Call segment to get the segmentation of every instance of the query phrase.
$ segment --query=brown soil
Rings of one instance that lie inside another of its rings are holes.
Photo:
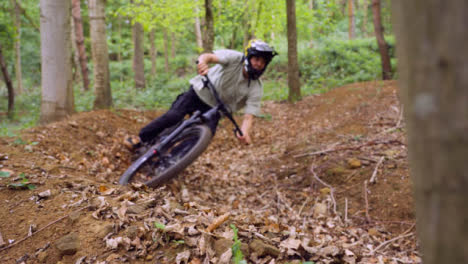
[[[396,81],[359,83],[337,88],[325,94],[307,97],[295,104],[264,102],[264,117],[255,121],[252,146],[241,146],[233,136],[231,124],[224,119],[208,151],[174,181],[158,189],[137,189],[140,195],[152,195],[157,198],[156,206],[142,216],[127,220],[142,228],[145,217],[154,217],[168,201],[175,201],[192,215],[209,215],[208,219],[229,212],[236,216],[229,221],[245,231],[254,225],[262,235],[277,233],[278,241],[283,240],[293,225],[298,232],[309,233],[303,222],[311,219],[315,203],[323,200],[327,202],[330,216],[348,217],[350,226],[366,230],[376,229],[387,238],[396,236],[411,228],[414,223],[414,214],[407,160],[406,139],[398,102]],[[122,202],[122,195],[134,189],[117,185],[118,178],[129,165],[131,153],[120,144],[126,135],[134,134],[160,112],[142,112],[126,110],[104,111],[78,113],[65,121],[24,131],[19,138],[0,138],[0,170],[10,172],[10,177],[0,178],[0,234],[6,244],[26,238],[32,225],[38,233],[11,247],[0,249],[0,263],[14,263],[22,257],[28,263],[38,263],[40,249],[47,253],[43,263],[74,263],[85,255],[88,262],[109,260],[105,263],[119,263],[117,256],[127,256],[131,263],[176,263],[170,256],[174,245],[147,247],[143,255],[130,254],[124,249],[110,250],[97,231],[105,224],[113,224],[114,234],[123,234],[127,223],[112,213]],[[72,232],[78,233],[80,245],[77,254],[61,256],[55,245],[56,240]],[[68,214],[88,205],[98,196],[103,196],[112,203],[108,210],[93,218],[95,212],[87,208],[69,218]],[[22,172],[36,189],[11,189],[8,184],[21,181]],[[39,199],[38,194],[47,190],[51,191],[51,197]],[[292,259],[283,254],[276,260],[280,263]],[[375,172],[377,183],[368,182]],[[191,263],[197,263],[197,257],[191,257]],[[263,218],[254,217],[260,211]],[[335,199],[336,213],[332,210]],[[174,221],[183,219],[175,216]],[[300,259],[308,260],[303,254]],[[146,237],[150,244],[152,237]]]

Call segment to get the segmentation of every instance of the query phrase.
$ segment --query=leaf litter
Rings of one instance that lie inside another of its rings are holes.
[[[74,231],[79,233],[80,245],[75,255],[63,255],[54,247],[48,247],[34,256],[38,262],[92,263],[231,263],[240,250],[246,263],[413,263],[422,263],[414,231],[414,221],[406,157],[406,143],[394,82],[371,82],[338,88],[324,95],[308,97],[294,105],[265,102],[264,111],[272,118],[256,120],[253,146],[239,147],[227,122],[222,122],[214,140],[206,152],[175,180],[154,190],[140,184],[120,186],[114,183],[129,164],[131,155],[120,143],[127,134],[135,134],[141,126],[150,121],[155,113],[131,111],[100,111],[75,115],[70,120],[32,129],[22,135],[24,142],[37,142],[26,151],[8,138],[0,141],[9,159],[1,159],[2,184],[7,183],[11,175],[26,173],[41,182],[36,191],[1,189],[0,196],[7,202],[1,212],[2,219],[9,219],[19,227],[14,232],[9,229],[12,223],[0,222],[0,236],[4,249],[9,239],[19,240],[29,234],[30,238],[14,247],[0,251],[1,263],[14,263],[27,253],[38,252],[41,247]],[[70,218],[56,223],[40,232],[35,231],[68,213]],[[376,182],[364,189],[362,184],[372,176],[378,177]],[[40,198],[41,207],[26,198],[32,194]],[[236,228],[240,246],[233,248],[235,241],[232,227]],[[83,206],[87,207],[76,217],[71,217]],[[364,203],[363,192],[368,194],[369,204]]]

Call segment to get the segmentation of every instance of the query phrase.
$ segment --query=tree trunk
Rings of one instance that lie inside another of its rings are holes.
[[[155,77],[157,72],[156,65],[157,54],[157,50],[155,42],[155,29],[152,29],[150,32],[150,49],[151,67],[151,73],[152,77]]]
[[[355,18],[353,4],[354,6],[353,0],[348,0],[348,19],[349,23],[348,27],[349,39],[354,39],[355,37]]]
[[[16,56],[15,70],[17,86],[17,94],[19,94],[23,93],[22,71],[21,58],[21,13],[20,4],[21,4],[20,0],[13,0],[11,1],[14,8],[14,22],[16,31],[15,38],[15,58]]]
[[[86,50],[84,42],[83,26],[81,13],[80,0],[72,0],[72,13],[74,24],[75,39],[81,71],[81,74],[83,82],[83,89],[87,91],[89,88],[89,76],[87,64],[88,58],[87,60]]]
[[[203,40],[201,30],[201,26],[199,14],[199,9],[197,5],[195,8],[195,31],[197,46],[201,51],[203,48]]]
[[[408,125],[408,141],[410,172],[413,180],[416,210],[417,228],[421,246],[423,263],[427,264],[452,263],[468,263],[468,212],[467,208],[468,200],[468,132],[468,50],[466,28],[468,24],[468,2],[464,0],[447,1],[443,0],[393,0],[392,5],[397,45],[397,54],[401,96],[405,107],[406,120]]]
[[[368,19],[368,0],[363,0],[362,8],[363,16],[362,29],[363,35],[364,37],[368,37],[369,34],[368,33],[367,27]]]
[[[390,58],[387,44],[385,41],[383,32],[384,31],[381,20],[381,13],[380,0],[372,0],[373,20],[375,33],[378,44],[381,57],[382,69],[382,76],[383,80],[389,80],[392,78],[392,74]]]
[[[112,104],[112,100],[110,84],[109,65],[109,59],[106,33],[105,12],[105,0],[89,0],[90,33],[91,37],[92,55],[94,66],[94,93],[95,91],[94,109],[110,108]]]
[[[40,123],[47,123],[60,120],[73,113],[74,109],[71,62],[72,62],[71,45],[71,2],[60,0],[40,0],[41,16],[40,20],[41,26],[41,66],[42,88],[42,98]]]
[[[297,36],[296,21],[295,0],[286,0],[287,18],[287,24],[288,46],[288,81],[289,91],[288,102],[294,102],[301,99],[301,95],[299,75],[298,59],[297,52]]]
[[[205,0],[205,28],[204,32],[205,32],[203,39],[203,44],[204,52],[211,52],[213,51],[214,39],[214,26],[212,6],[212,1],[214,0]]]
[[[341,3],[338,4],[341,6],[341,12],[345,18],[346,16],[346,10],[347,2],[350,0],[341,0]]]
[[[164,45],[164,49],[165,63],[165,67],[166,73],[169,73],[170,69],[169,60],[169,50],[168,45],[169,40],[168,38],[167,29],[165,28],[163,29]]]
[[[145,88],[144,64],[144,34],[143,27],[139,22],[135,22],[133,26],[133,41],[134,45],[133,64],[134,76],[135,86],[137,89],[141,89]]]
[[[80,69],[79,56],[76,43],[76,37],[75,28],[74,24],[75,24],[74,20],[71,16],[70,20],[71,28],[71,34],[72,52],[72,56],[73,58],[72,63],[72,79],[75,84],[79,78],[80,74],[79,75]]]
[[[235,49],[236,42],[237,36],[238,26],[234,25],[233,31],[232,34],[230,43],[229,48],[231,49]]]
[[[176,42],[175,33],[173,32],[171,32],[171,58],[174,59],[176,55],[175,53],[176,47]]]
[[[8,117],[11,118],[13,117],[14,109],[14,99],[15,95],[14,94],[14,90],[11,79],[10,79],[5,62],[3,56],[1,43],[0,46],[0,65],[3,76],[7,87],[8,93]]]

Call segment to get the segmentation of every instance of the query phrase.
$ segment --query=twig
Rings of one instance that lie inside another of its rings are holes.
[[[348,200],[349,199],[345,198],[345,221],[344,219],[345,224],[345,226],[348,221]]]
[[[369,214],[369,208],[367,192],[367,180],[365,180],[364,183],[364,191],[365,207],[365,211],[366,219],[369,223],[371,220]]]
[[[379,160],[374,170],[369,182],[371,183],[375,183],[376,181],[377,172],[380,165],[383,161],[384,160],[384,156],[382,156]]]
[[[334,188],[320,179],[317,175],[314,170],[314,166],[311,166],[311,171],[314,176],[314,178],[318,181],[323,185],[329,188],[330,190],[330,195],[332,200],[334,213],[336,214],[336,202],[334,196]]]
[[[347,147],[337,148],[331,148],[324,150],[314,152],[310,153],[306,153],[293,156],[295,158],[302,158],[300,157],[319,155],[327,153],[340,151],[347,150],[357,150],[363,147],[372,145],[387,144],[397,144],[404,145],[403,143],[397,140],[393,140],[381,141],[373,140],[360,145]]]
[[[276,193],[277,191],[278,200],[282,202],[290,212],[292,212],[299,221],[300,218],[300,214],[298,215],[295,210],[291,207],[287,201],[284,198],[283,199],[281,194],[277,189]]]
[[[50,226],[61,221],[62,220],[68,217],[72,214],[83,210],[90,207],[89,205],[87,206],[86,206],[76,210],[73,212],[58,219],[52,222],[51,222],[45,226],[33,233],[32,233],[29,235],[20,240],[16,241],[15,243],[11,244],[8,246],[0,249],[0,252],[8,249],[24,241],[38,233]]]
[[[302,211],[306,204],[310,201],[310,197],[307,197],[307,198],[303,204],[302,205],[298,213],[299,217],[300,216]]]
[[[408,233],[410,234],[401,235],[392,239],[388,240],[383,242],[373,250],[371,250],[370,254],[373,255],[381,248],[394,241],[414,235],[414,233]]]
[[[396,125],[396,127],[399,127],[400,126],[403,119],[404,111],[404,105],[401,105],[400,115]]]

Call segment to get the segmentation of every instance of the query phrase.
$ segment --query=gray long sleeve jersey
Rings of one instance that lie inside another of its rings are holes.
[[[244,108],[244,114],[251,114],[257,116],[260,114],[261,99],[263,92],[263,83],[259,80],[251,80],[249,86],[249,80],[244,77],[242,71],[244,66],[243,53],[232,50],[218,50],[213,53],[219,58],[219,63],[210,68],[208,74],[211,81],[214,85],[221,99],[229,108],[233,113]],[[216,100],[207,87],[203,88],[202,76],[198,75],[191,79],[190,83],[193,87],[195,91],[202,101],[211,106],[216,106]]]

